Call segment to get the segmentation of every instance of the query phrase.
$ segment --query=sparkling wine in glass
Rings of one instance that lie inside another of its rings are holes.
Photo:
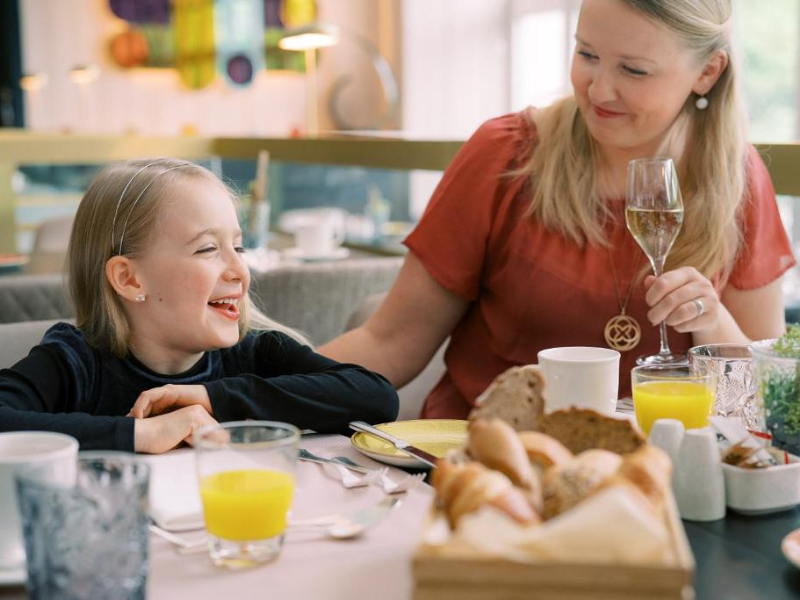
[[[628,163],[626,207],[626,221],[628,229],[649,259],[656,277],[662,276],[667,256],[682,226],[684,210],[676,170],[673,160],[668,158],[635,159]],[[681,354],[673,354],[668,346],[666,325],[663,321],[660,325],[660,349],[658,354],[639,357],[636,364],[666,364],[686,361],[686,356]]]

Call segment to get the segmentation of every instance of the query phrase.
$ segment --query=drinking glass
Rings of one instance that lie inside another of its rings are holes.
[[[683,220],[683,203],[673,160],[668,158],[634,159],[628,163],[628,173],[626,203],[626,223],[629,230],[650,261],[655,277],[662,275],[666,258],[680,230]],[[668,346],[666,324],[663,320],[660,325],[660,348],[658,354],[639,357],[636,364],[664,364],[686,361],[685,355],[673,354]]]
[[[712,370],[716,375],[715,402],[715,414],[720,416],[738,418],[746,428],[756,431],[765,431],[764,417],[762,408],[756,400],[756,388],[751,355],[748,345],[729,343],[696,346],[690,349],[688,354],[691,367],[694,373],[703,373]]]
[[[266,421],[241,421],[208,426],[195,432],[194,437],[201,496],[208,535],[210,556],[215,565],[235,569],[254,567],[277,558],[281,549],[294,489],[294,471],[298,450],[300,434],[297,428],[289,424]]]
[[[631,371],[634,410],[638,424],[648,435],[654,422],[659,419],[676,419],[681,421],[686,429],[699,428],[708,426],[708,417],[712,414],[714,403],[714,390],[715,376],[714,372],[693,373],[688,364],[653,364],[637,366]]]
[[[71,482],[53,478],[52,470],[37,465],[19,470],[16,477],[19,508],[22,519],[27,559],[27,590],[30,597],[39,600],[86,600],[104,598],[127,600],[144,600],[146,593],[149,536],[148,497],[150,467],[134,455],[120,452],[83,452],[78,455],[77,469],[72,471]]]

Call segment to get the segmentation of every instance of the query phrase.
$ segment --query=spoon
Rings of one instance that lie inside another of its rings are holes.
[[[387,497],[378,503],[359,510],[348,516],[335,515],[306,520],[290,521],[287,533],[319,528],[323,528],[327,536],[336,539],[351,539],[359,536],[370,527],[376,524],[386,517],[393,508],[402,503],[399,497]],[[181,536],[174,534],[151,523],[150,528],[151,532],[175,545],[179,554],[191,554],[205,551],[209,539],[205,535],[200,539],[187,540]]]

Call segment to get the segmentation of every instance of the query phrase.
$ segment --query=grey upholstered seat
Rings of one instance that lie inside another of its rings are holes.
[[[31,348],[39,343],[45,331],[62,319],[42,320],[0,324],[0,369],[9,367],[28,354]]]
[[[445,371],[444,352],[449,341],[449,337],[437,351],[422,372],[398,391],[400,402],[399,420],[418,419],[424,400],[428,393],[441,378]],[[364,323],[375,311],[386,296],[386,291],[368,296],[357,307],[348,320],[344,330],[350,330]]]

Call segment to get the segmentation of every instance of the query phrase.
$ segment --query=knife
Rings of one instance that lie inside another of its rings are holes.
[[[395,437],[362,421],[350,422],[349,427],[353,430],[373,435],[388,442],[398,449],[406,453],[429,466],[435,467],[439,459],[435,456],[419,448],[418,448],[403,440]]]

